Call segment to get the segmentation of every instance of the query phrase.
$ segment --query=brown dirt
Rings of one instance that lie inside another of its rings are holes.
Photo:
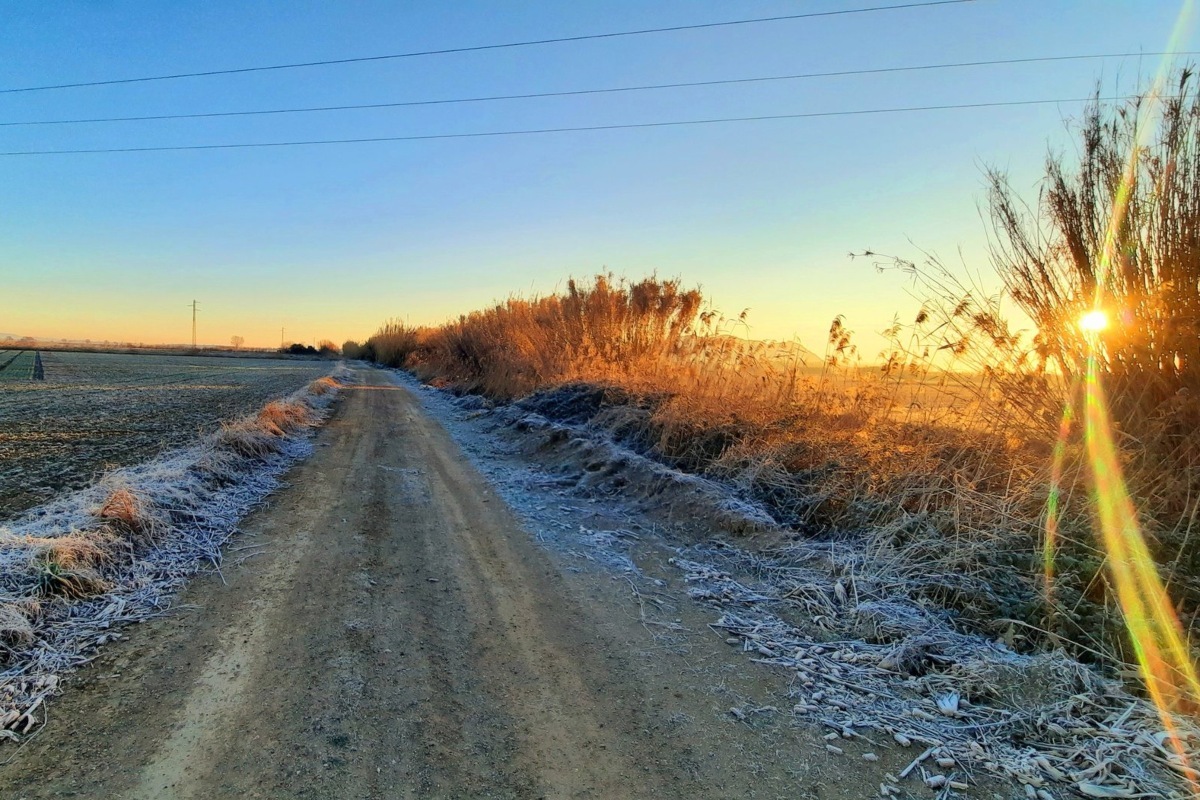
[[[839,741],[847,755],[828,755],[819,730],[786,714],[785,675],[754,667],[705,629],[705,612],[682,599],[671,614],[689,631],[666,638],[642,622],[626,581],[599,571],[580,570],[538,546],[410,393],[369,370],[366,385],[350,390],[317,440],[317,453],[288,477],[292,484],[242,525],[266,551],[241,565],[193,582],[173,615],[135,629],[72,680],[39,735],[18,749],[0,750],[0,797],[195,798],[383,798],[864,797],[873,795],[883,772],[900,768],[912,754],[880,752],[882,762],[863,762],[856,744]],[[734,706],[780,708],[735,720],[728,712]]]

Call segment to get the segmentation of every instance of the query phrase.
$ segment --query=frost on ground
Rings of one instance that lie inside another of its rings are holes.
[[[1188,782],[1200,777],[1190,766],[1200,751],[1200,731],[1188,720],[1177,720],[1185,757],[1174,752],[1154,705],[1060,652],[1023,653],[972,628],[921,590],[939,575],[907,575],[851,537],[812,539],[782,531],[762,508],[738,496],[735,488],[679,472],[614,443],[610,435],[560,413],[556,422],[517,404],[498,407],[478,396],[457,398],[400,374],[396,379],[418,392],[427,410],[442,421],[540,542],[625,577],[639,600],[646,580],[629,554],[631,543],[652,536],[675,552],[671,562],[687,583],[689,597],[713,611],[712,630],[755,662],[789,672],[791,717],[826,728],[829,753],[840,754],[839,740],[856,739],[875,751],[910,750],[907,766],[880,784],[880,796],[904,795],[920,784],[940,797],[963,795],[987,774],[1015,782],[1030,800],[1077,796],[1112,798],[1193,796]],[[595,530],[579,522],[599,508],[630,523],[619,530]]]
[[[219,570],[224,545],[233,537],[238,521],[279,485],[279,477],[290,465],[312,451],[306,434],[323,419],[341,384],[352,375],[341,366],[332,377],[321,378],[284,399],[270,402],[257,414],[228,423],[190,448],[174,451],[146,463],[113,471],[90,487],[34,509],[0,527],[0,727],[0,738],[18,739],[44,720],[43,702],[57,691],[61,675],[94,659],[98,647],[121,636],[119,627],[167,613],[174,594],[190,576],[207,567]],[[252,544],[237,551],[242,559],[254,554]]]

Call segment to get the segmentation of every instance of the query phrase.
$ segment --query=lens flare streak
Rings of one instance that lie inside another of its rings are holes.
[[[1068,440],[1074,419],[1074,403],[1069,400],[1064,406],[1063,414],[1060,420],[1059,433],[1053,453],[1049,493],[1047,501],[1046,526],[1043,549],[1044,584],[1047,608],[1054,608],[1053,596],[1054,560],[1057,549],[1062,479]],[[1077,385],[1068,396],[1074,398],[1077,391]]]
[[[1148,97],[1148,102],[1133,111],[1139,116],[1133,145],[1116,191],[1099,261],[1091,308],[1078,321],[1089,345],[1084,382],[1083,417],[1085,446],[1091,473],[1101,541],[1105,549],[1109,573],[1146,690],[1155,705],[1165,731],[1157,740],[1170,766],[1186,778],[1194,796],[1200,797],[1200,773],[1189,764],[1188,752],[1177,721],[1181,714],[1195,715],[1200,707],[1200,685],[1187,639],[1139,526],[1137,513],[1123,476],[1101,379],[1102,333],[1110,322],[1103,309],[1113,267],[1118,259],[1118,243],[1138,181],[1139,159],[1156,127],[1169,60],[1163,59]],[[1059,437],[1053,456],[1043,555],[1048,605],[1052,598],[1053,562],[1059,525],[1061,472],[1074,415],[1073,405],[1079,389],[1073,387],[1060,423]],[[1194,18],[1195,0],[1184,0],[1167,51],[1175,53]]]
[[[1174,756],[1170,764],[1187,776],[1194,790],[1200,795],[1199,774],[1192,769],[1175,720],[1176,714],[1193,712],[1200,695],[1200,686],[1185,636],[1140,530],[1134,505],[1126,487],[1113,438],[1105,396],[1100,381],[1097,360],[1093,355],[1089,359],[1085,384],[1084,419],[1086,448],[1094,479],[1094,490],[1101,537],[1108,555],[1109,569],[1145,686],[1158,711]]]

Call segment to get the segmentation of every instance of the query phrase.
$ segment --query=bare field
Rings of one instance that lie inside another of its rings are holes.
[[[224,421],[252,412],[272,398],[287,394],[330,370],[329,362],[260,359],[42,352],[45,380],[0,380],[0,519],[44,502],[60,491],[86,486],[107,468],[137,463],[165,449],[188,444]],[[0,363],[16,354],[5,352]]]

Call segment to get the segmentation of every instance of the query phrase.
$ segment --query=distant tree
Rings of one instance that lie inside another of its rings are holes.
[[[317,348],[320,353],[324,355],[336,355],[341,351],[334,342],[326,339],[318,342]]]
[[[342,344],[342,353],[345,358],[353,360],[362,358],[362,346],[357,342],[353,340],[348,340]]]
[[[295,355],[317,355],[318,351],[310,345],[305,345],[298,343],[294,343],[286,347],[281,348],[280,352]]]
[[[239,350],[245,341],[244,337],[239,335],[235,335],[231,337],[230,341],[235,350]]]

